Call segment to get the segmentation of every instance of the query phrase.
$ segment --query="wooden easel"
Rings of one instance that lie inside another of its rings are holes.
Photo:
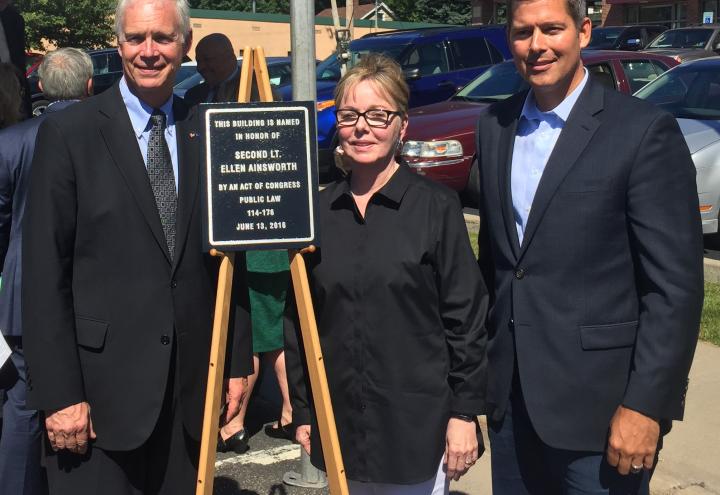
[[[307,250],[289,252],[291,274],[303,339],[321,440],[326,464],[330,495],[349,495],[330,397],[305,265],[302,252],[315,250],[312,245]],[[235,253],[223,253],[213,249],[209,253],[222,258],[219,274],[208,375],[196,495],[212,495],[213,491],[217,438],[219,430],[218,423],[221,403],[231,295]],[[270,103],[273,99],[263,47],[244,47],[243,59],[238,90],[237,101],[243,103],[249,102],[251,97],[252,77],[254,71],[261,101]]]

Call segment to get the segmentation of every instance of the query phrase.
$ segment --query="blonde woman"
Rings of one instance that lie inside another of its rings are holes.
[[[326,188],[320,195],[320,249],[306,257],[321,341],[345,467],[352,494],[447,494],[450,479],[457,479],[475,463],[479,454],[479,433],[475,417],[483,412],[486,380],[485,327],[487,292],[471,249],[457,194],[417,175],[394,158],[407,126],[408,89],[398,65],[385,56],[369,55],[349,71],[338,84],[335,97],[339,144],[350,175]],[[314,465],[323,468],[318,434],[297,338],[297,328],[291,307],[286,327],[286,355],[297,440],[310,452]]]

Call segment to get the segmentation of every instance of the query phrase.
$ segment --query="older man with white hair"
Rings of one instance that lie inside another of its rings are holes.
[[[187,0],[120,0],[116,9],[116,28],[124,75],[116,86],[65,111],[61,120],[49,116],[40,128],[30,185],[23,251],[23,310],[30,405],[44,411],[47,436],[46,463],[51,494],[133,495],[137,494],[180,495],[194,493],[219,261],[203,252],[200,206],[200,147],[196,124],[182,101],[172,96],[175,74],[192,41]],[[233,297],[226,421],[237,414],[252,367],[246,287],[239,270],[245,266],[239,257]]]

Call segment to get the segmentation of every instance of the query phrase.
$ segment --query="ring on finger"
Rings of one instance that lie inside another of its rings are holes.
[[[631,467],[631,473],[636,474],[640,472],[642,470],[643,466],[642,464],[638,465],[632,464]]]

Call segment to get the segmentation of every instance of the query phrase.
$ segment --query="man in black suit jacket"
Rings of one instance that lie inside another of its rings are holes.
[[[23,259],[23,313],[30,405],[44,411],[49,443],[46,461],[51,493],[124,494],[148,493],[180,495],[194,492],[219,260],[202,253],[199,129],[183,102],[172,95],[174,76],[192,41],[186,0],[120,0],[116,12],[116,30],[125,74],[119,83],[104,93],[68,108],[61,116],[50,115],[40,127],[33,164],[24,232]],[[252,368],[246,286],[237,272],[231,318],[234,334],[228,339],[233,351],[229,368],[227,421],[237,414],[247,377]]]
[[[478,127],[481,198],[480,261],[493,301],[488,317],[489,345],[488,417],[490,429],[494,494],[617,493],[646,493],[661,436],[672,419],[682,419],[688,374],[696,342],[703,296],[702,240],[693,162],[674,118],[649,104],[606,89],[591,79],[581,63],[580,50],[589,42],[591,26],[580,0],[514,0],[509,3],[508,38],[517,68],[532,88],[493,106],[481,116]]]
[[[202,83],[189,89],[184,96],[185,101],[190,107],[200,103],[237,101],[240,73],[239,68],[232,44],[226,35],[219,33],[213,33],[206,36],[199,41],[196,48],[197,69],[204,79]]]
[[[26,407],[26,379],[21,317],[21,261],[22,229],[31,166],[38,128],[45,118],[92,94],[93,64],[88,54],[76,48],[62,48],[46,55],[39,69],[40,85],[50,102],[46,113],[0,131],[0,263],[3,283],[0,289],[0,331],[7,339],[13,350],[11,367],[14,372],[14,381],[1,392],[4,396],[2,431],[0,438],[0,493],[32,495],[48,493],[44,470],[40,464],[41,430],[37,411]]]

